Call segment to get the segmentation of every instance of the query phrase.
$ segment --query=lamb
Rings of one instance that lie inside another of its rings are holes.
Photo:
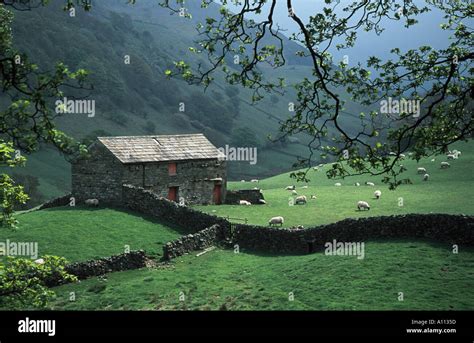
[[[333,184],[337,187],[343,186],[341,184],[341,183],[338,182],[338,183]]]
[[[240,200],[239,203],[239,205],[244,205],[248,206],[252,204],[248,201],[246,200]]]
[[[251,181],[249,182],[257,183],[260,181],[257,179],[251,179]]]
[[[359,212],[362,209],[370,210],[370,205],[365,201],[358,201],[357,205]]]
[[[270,222],[268,222],[270,226],[277,225],[275,224],[280,224],[280,226],[282,226],[284,222],[284,218],[281,216],[276,216],[278,217],[273,217],[268,221]]]
[[[430,176],[430,175],[426,173],[425,175],[424,173],[423,180],[424,181],[428,181],[428,180]]]
[[[361,185],[359,184],[361,183],[357,182],[356,181],[355,186],[359,187]]]
[[[443,169],[450,168],[450,164],[447,162],[441,162],[440,166],[442,170]]]
[[[296,190],[292,190],[292,195],[298,195],[297,191]]]
[[[366,182],[364,183],[368,186],[374,186],[376,185],[372,182]]]
[[[295,186],[293,184],[292,186],[288,186],[284,189],[289,190],[295,190]]]
[[[425,174],[426,172],[426,168],[420,167],[418,168],[417,169],[417,173],[420,174]]]
[[[295,200],[295,204],[306,204],[307,202],[307,197],[303,195],[302,196],[298,196]]]
[[[97,199],[87,199],[86,201],[85,199],[85,204],[89,206],[93,206],[97,207],[99,204],[99,200]]]
[[[315,195],[311,195],[311,199],[317,199],[317,196]]]
[[[374,193],[374,197],[377,199],[380,199],[382,192],[380,190],[376,190]]]

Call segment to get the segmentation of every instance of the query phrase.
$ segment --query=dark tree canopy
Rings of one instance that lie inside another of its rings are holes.
[[[206,88],[213,80],[213,73],[223,71],[228,82],[254,89],[253,101],[258,101],[268,93],[284,92],[287,84],[283,78],[277,82],[265,80],[258,66],[266,64],[278,69],[286,64],[281,30],[274,20],[275,6],[285,6],[297,32],[290,37],[301,45],[300,57],[311,59],[312,73],[292,86],[296,89],[295,109],[288,119],[282,122],[280,129],[283,135],[306,133],[311,137],[308,158],[299,161],[295,166],[308,166],[313,157],[329,158],[336,162],[328,173],[329,177],[337,178],[360,174],[384,175],[384,180],[393,188],[402,182],[399,176],[405,170],[397,164],[406,151],[410,151],[414,159],[445,152],[452,143],[470,138],[473,132],[472,109],[473,85],[473,31],[465,22],[473,16],[474,6],[470,1],[427,1],[421,6],[416,1],[368,0],[354,1],[345,5],[337,0],[326,0],[322,11],[309,15],[293,11],[294,0],[221,0],[220,19],[208,18],[197,27],[201,39],[190,50],[197,54],[205,54],[211,64],[210,68],[193,68],[184,61],[176,61],[173,68],[166,72],[168,76],[179,75],[190,83],[201,84]],[[371,56],[364,65],[350,66],[344,62],[336,63],[330,53],[332,49],[344,50],[357,45],[358,33],[364,30],[379,34],[384,30],[382,20],[400,20],[407,28],[417,24],[417,16],[434,8],[443,11],[445,20],[441,27],[452,34],[449,44],[441,50],[426,46],[404,51],[394,47],[392,51],[393,59],[383,61],[376,56]],[[360,114],[360,122],[355,134],[346,129],[343,122],[345,99],[342,95],[343,91],[354,101],[368,108],[377,108]],[[182,13],[183,0],[165,0],[161,4],[177,14]],[[235,54],[240,57],[238,66],[227,67],[226,61]],[[394,99],[400,108],[386,111],[386,103]],[[306,172],[294,173],[296,178],[305,180]],[[419,105],[419,112],[411,111],[408,105]],[[202,8],[209,7],[211,0],[202,0]],[[234,12],[229,11],[229,4],[237,6],[239,10]]]

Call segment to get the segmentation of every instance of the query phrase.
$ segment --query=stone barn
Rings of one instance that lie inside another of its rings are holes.
[[[183,201],[187,204],[220,204],[225,201],[226,189],[226,164],[217,148],[202,134],[181,134],[180,135],[134,136],[100,137],[89,147],[88,156],[75,159],[72,163],[72,193],[77,202],[81,202],[89,198],[96,198],[105,203],[114,204],[120,204],[122,197],[122,184],[129,184],[151,190],[161,196],[177,202]]]

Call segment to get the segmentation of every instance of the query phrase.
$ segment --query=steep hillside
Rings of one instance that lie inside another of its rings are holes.
[[[60,128],[75,137],[89,141],[98,135],[130,135],[183,133],[202,132],[217,146],[228,144],[235,146],[254,145],[258,147],[258,162],[255,166],[248,163],[229,163],[229,176],[235,179],[273,175],[290,169],[297,156],[304,156],[307,152],[308,137],[300,136],[294,142],[272,143],[266,139],[267,134],[278,135],[279,121],[288,116],[288,103],[295,100],[293,91],[290,86],[286,96],[269,96],[256,105],[251,104],[251,91],[226,84],[218,74],[215,83],[204,92],[202,88],[188,85],[182,81],[165,79],[164,71],[176,61],[184,59],[195,65],[206,62],[203,57],[191,55],[188,49],[196,38],[195,24],[207,15],[219,16],[217,4],[203,12],[197,1],[187,4],[188,11],[193,14],[193,19],[189,20],[170,13],[153,2],[139,2],[132,6],[118,0],[105,2],[96,2],[90,13],[77,10],[75,18],[63,11],[61,1],[52,1],[48,6],[24,12],[16,12],[13,30],[15,45],[43,69],[49,70],[55,62],[62,61],[72,69],[84,68],[90,71],[90,80],[95,88],[87,96],[96,102],[96,113],[94,117],[78,114],[67,114],[57,119]],[[69,165],[60,155],[48,149],[41,152],[30,157],[27,167],[15,172],[39,177],[39,188],[45,199],[69,191]],[[310,73],[307,61],[293,56],[299,47],[286,39],[286,54],[289,64],[278,72],[295,77]],[[357,114],[361,109],[350,104],[348,111]],[[274,70],[265,70],[265,76],[274,77]],[[72,96],[77,93],[71,91],[65,96]],[[184,103],[184,111],[179,110]]]

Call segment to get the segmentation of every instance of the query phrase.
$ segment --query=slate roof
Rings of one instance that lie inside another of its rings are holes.
[[[177,161],[199,159],[215,159],[219,157],[220,153],[214,145],[202,134],[180,134],[178,135],[163,135],[141,136],[126,136],[104,137],[98,137],[98,140],[124,164],[131,163],[173,161]]]

